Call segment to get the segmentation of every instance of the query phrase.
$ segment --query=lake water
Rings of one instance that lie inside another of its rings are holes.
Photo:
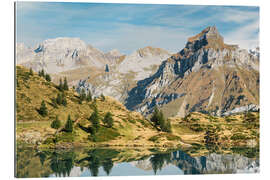
[[[148,150],[142,149],[86,149],[80,148],[80,149],[49,151],[40,151],[33,148],[18,148],[17,150],[16,177],[65,177],[69,176],[76,177],[101,176],[126,176],[149,175],[173,175],[196,174],[206,174],[243,173],[255,173],[259,172],[259,158],[253,153],[252,155],[253,150],[247,152],[249,153],[239,154],[235,153],[231,154],[226,154],[210,153],[204,156],[199,156],[193,157],[181,150],[176,150],[164,153],[160,153],[153,149]]]

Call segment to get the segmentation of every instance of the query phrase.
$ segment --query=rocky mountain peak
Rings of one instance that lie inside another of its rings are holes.
[[[36,53],[48,51],[52,51],[67,50],[73,50],[78,49],[76,50],[84,49],[86,48],[86,44],[81,40],[78,38],[74,38],[60,37],[58,38],[52,39],[48,39],[39,44],[35,50],[34,50]]]
[[[169,52],[163,49],[159,48],[151,47],[152,46],[148,46],[143,48],[138,49],[135,53],[136,55],[143,58],[144,57],[149,57],[158,56],[169,55]]]
[[[256,52],[250,53],[246,50],[241,49],[237,46],[225,44],[223,38],[219,33],[215,26],[211,26],[206,28],[198,34],[188,39],[186,46],[180,52],[173,55],[166,60],[162,62],[157,71],[147,78],[137,82],[137,86],[130,90],[125,104],[128,109],[135,110],[141,112],[145,115],[150,114],[155,106],[163,106],[167,107],[171,110],[174,106],[166,105],[171,102],[180,103],[179,107],[175,111],[180,116],[184,116],[186,113],[200,110],[201,111],[207,110],[217,114],[250,104],[258,104],[257,98],[258,90],[258,77],[259,55],[256,55]],[[254,91],[252,95],[249,91],[243,92],[249,84]],[[253,85],[243,77],[248,75],[249,79],[254,78]],[[242,96],[249,97],[241,101]],[[229,91],[227,86],[232,86]],[[229,83],[235,80],[234,84]],[[242,76],[244,71],[246,75]],[[218,92],[227,92],[227,94]],[[234,96],[228,96],[233,94],[234,91]],[[240,68],[242,72],[238,72]],[[225,90],[221,88],[226,87]]]
[[[188,41],[185,48],[189,50],[196,51],[201,48],[205,48],[222,49],[220,50],[227,49],[234,49],[238,48],[238,46],[232,45],[228,45],[224,43],[224,39],[219,33],[216,27],[217,26],[209,26],[203,30],[198,34],[192,37],[188,38]]]
[[[123,53],[122,55],[118,49],[112,49],[112,50],[106,53],[106,55],[115,57],[119,57],[123,55]]]

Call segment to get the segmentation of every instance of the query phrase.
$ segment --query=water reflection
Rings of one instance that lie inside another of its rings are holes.
[[[77,176],[131,175],[172,174],[197,174],[220,173],[234,173],[259,172],[259,162],[258,158],[251,158],[238,154],[219,154],[213,153],[203,156],[193,157],[186,153],[180,150],[166,153],[154,153],[151,155],[140,157],[131,153],[127,150],[101,149],[75,149],[68,151],[40,151],[29,148],[25,149],[18,149],[17,152],[16,177],[43,177],[54,176],[58,177]],[[249,154],[254,150],[248,150]]]

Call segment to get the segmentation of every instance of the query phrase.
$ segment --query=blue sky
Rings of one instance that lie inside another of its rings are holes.
[[[259,40],[259,8],[247,6],[198,6],[176,5],[116,4],[81,3],[39,2],[18,2],[16,19],[17,29],[17,42],[22,42],[29,46],[35,47],[39,43],[47,39],[59,37],[78,37],[87,43],[105,52],[113,49],[117,49],[123,53],[128,54],[139,48],[150,46],[163,48],[173,52],[179,52],[184,46],[188,37],[195,35],[208,26],[215,25],[223,37],[226,43],[238,44],[243,48],[249,49],[258,46]]]

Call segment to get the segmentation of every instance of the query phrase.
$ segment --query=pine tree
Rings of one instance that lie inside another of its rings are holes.
[[[49,83],[51,80],[51,78],[49,74],[47,74],[46,73],[45,78]]]
[[[155,106],[154,111],[150,120],[154,123],[155,126],[158,126],[159,124],[159,120],[160,116],[159,118],[160,114],[159,111],[157,107],[156,108]]]
[[[61,122],[58,118],[58,116],[56,116],[56,119],[52,121],[51,126],[51,128],[58,129],[61,127]]]
[[[58,89],[61,91],[63,91],[63,87],[62,78],[60,78],[59,83]]]
[[[61,105],[62,103],[62,95],[63,94],[59,93],[57,95],[56,101],[58,105]]]
[[[29,73],[29,75],[33,76],[33,72],[32,68],[30,68]]]
[[[166,121],[164,116],[161,110],[160,112],[156,106],[154,109],[154,111],[150,120],[154,123],[155,127],[159,127],[161,131],[166,132],[172,132],[171,125],[170,121],[167,119]]]
[[[65,94],[63,92],[62,97],[62,105],[66,106],[67,104],[67,102]]]
[[[103,123],[109,128],[111,128],[113,125],[113,121],[114,123],[112,116],[113,115],[109,112],[107,112],[103,120]]]
[[[86,100],[89,101],[87,102],[92,101],[92,95],[90,90],[89,89],[87,95]]]
[[[69,114],[68,117],[67,121],[65,125],[65,131],[68,132],[72,132],[73,130],[73,123]]]
[[[70,88],[68,88],[67,78],[65,77],[64,79],[63,90],[67,90],[66,91]]]
[[[105,72],[109,72],[109,68],[108,64],[106,64],[105,71]]]
[[[40,107],[39,112],[40,115],[45,116],[48,114],[47,108],[44,100],[43,100]]]
[[[100,126],[99,117],[100,119],[97,108],[95,106],[94,111],[91,115],[88,120],[92,123],[93,131],[94,129],[94,134],[97,132]]]
[[[41,78],[42,77],[45,77],[45,73],[43,68],[40,73]]]

